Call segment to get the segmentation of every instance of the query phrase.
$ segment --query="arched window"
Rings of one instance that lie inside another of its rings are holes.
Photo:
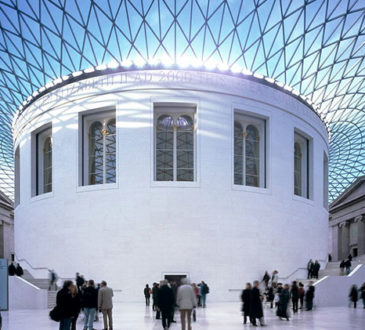
[[[234,184],[241,185],[243,185],[243,131],[242,126],[239,122],[235,121],[234,126]]]
[[[156,124],[155,147],[155,181],[195,181],[195,150],[194,152],[195,144],[194,122],[193,115],[172,112],[168,113],[157,114]],[[164,112],[168,112],[169,109],[164,108]]]
[[[49,136],[45,139],[43,147],[43,193],[51,192],[52,190],[52,141],[50,136]]]
[[[48,124],[36,130],[31,136],[32,141],[31,145],[32,151],[32,168],[31,191],[32,196],[35,196],[43,194],[52,192],[52,148],[53,150],[52,141],[52,127]]]
[[[302,194],[302,153],[301,149],[300,144],[296,142],[294,145],[294,193],[297,195],[301,196]]]
[[[84,116],[84,126],[87,130],[87,139],[84,140],[84,144],[86,151],[84,155],[88,161],[87,163],[87,167],[84,166],[84,181],[89,185],[112,183],[116,183],[116,125],[115,112],[105,112],[92,115],[88,115]]]
[[[89,139],[88,144],[89,148],[88,155],[88,185],[101,184],[104,182],[104,156],[103,158],[104,153],[104,149],[103,126],[101,122],[97,121],[91,124],[89,130]]]
[[[306,137],[299,133],[295,132],[294,135],[294,194],[306,198],[310,198],[310,162],[311,155],[310,154],[310,140]]]
[[[243,185],[255,187],[265,187],[265,120],[237,113],[235,113],[234,130],[234,184],[239,185]]]

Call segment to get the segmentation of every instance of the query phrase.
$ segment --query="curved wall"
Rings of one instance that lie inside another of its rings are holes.
[[[19,145],[20,157],[20,203],[15,210],[15,236],[17,257],[26,259],[34,266],[53,268],[62,277],[73,277],[76,271],[96,280],[106,279],[114,289],[121,289],[125,300],[140,300],[143,284],[160,280],[164,273],[187,273],[194,282],[205,280],[211,287],[210,299],[219,300],[236,299],[236,294],[228,290],[243,287],[244,283],[262,277],[264,271],[278,269],[281,276],[286,276],[299,267],[305,267],[308,258],[323,260],[327,258],[328,212],[323,206],[323,153],[328,154],[327,134],[324,125],[314,112],[296,99],[278,90],[256,82],[216,73],[175,70],[158,70],[154,71],[133,71],[92,78],[67,85],[46,95],[32,104],[13,124],[15,150]],[[154,182],[153,177],[154,151],[153,104],[161,102],[196,104],[196,182]],[[87,110],[116,108],[117,134],[117,183],[93,186],[79,186],[80,113]],[[267,188],[256,188],[233,185],[233,114],[236,109],[266,118],[267,172]],[[38,128],[52,122],[53,148],[53,192],[32,197],[31,184],[31,133]],[[312,138],[311,183],[311,199],[294,196],[293,169],[294,129]]]

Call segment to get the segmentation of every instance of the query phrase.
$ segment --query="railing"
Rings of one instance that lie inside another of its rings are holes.
[[[286,280],[292,277],[296,273],[300,271],[307,271],[307,268],[305,267],[299,267],[296,269],[291,273],[288,276],[284,277],[280,277],[277,279],[282,280]],[[228,289],[229,292],[233,292],[242,291],[242,289]],[[317,260],[321,263],[327,263],[328,261],[329,260],[321,259],[315,259]]]

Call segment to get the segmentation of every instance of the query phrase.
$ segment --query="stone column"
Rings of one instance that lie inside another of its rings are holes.
[[[339,244],[338,239],[339,233],[339,228],[336,224],[335,226],[331,226],[332,236],[332,261],[336,261],[339,260],[339,247],[338,249]]]
[[[340,224],[341,228],[341,250],[342,254],[341,255],[341,259],[346,259],[349,254],[349,223],[348,221],[344,221],[344,222]]]
[[[359,256],[365,254],[365,216],[363,215],[355,218],[355,222],[356,220],[358,223],[358,238],[357,242],[358,250],[358,254]]]
[[[338,228],[337,233],[337,260],[342,260],[342,228],[341,224],[338,224],[337,227]]]

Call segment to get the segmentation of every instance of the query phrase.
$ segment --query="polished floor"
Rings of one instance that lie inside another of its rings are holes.
[[[320,330],[327,329],[340,329],[344,330],[351,329],[364,329],[365,321],[365,310],[361,304],[356,310],[344,307],[323,308],[314,310],[310,312],[301,312],[297,314],[288,321],[280,321],[275,315],[273,310],[265,308],[265,321],[269,329],[296,329],[301,330],[316,329]],[[193,324],[193,330],[205,329],[214,330],[218,329],[223,330],[249,329],[254,327],[248,325],[243,325],[239,310],[240,310],[240,305],[236,303],[215,303],[210,305],[205,309],[198,309],[197,316],[197,322]],[[129,304],[125,303],[117,303],[114,309],[114,317],[115,321],[114,330],[144,330],[142,329],[155,330],[162,329],[160,321],[154,319],[152,311],[141,304],[133,303]],[[2,330],[58,330],[58,324],[48,319],[48,310],[41,310],[33,311],[27,310],[23,311],[2,312],[3,320],[3,326]],[[100,321],[94,323],[94,329],[103,329],[103,325]],[[172,325],[171,329],[182,329],[179,320],[178,323]],[[83,325],[80,318],[77,328],[79,330],[83,330]],[[178,314],[176,318],[178,321]]]

